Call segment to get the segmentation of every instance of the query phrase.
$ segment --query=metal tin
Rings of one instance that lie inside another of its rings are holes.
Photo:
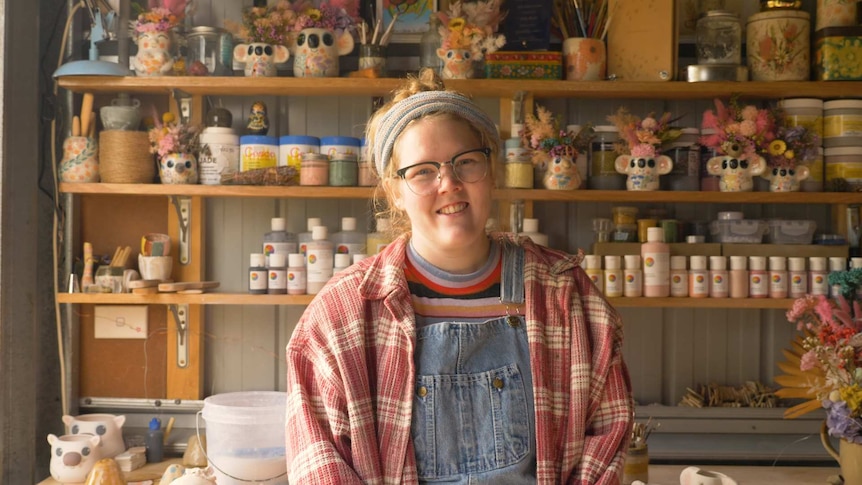
[[[809,54],[810,46],[810,15],[803,11],[779,9],[761,12],[751,15],[747,21],[746,40],[747,63],[753,81],[801,81],[808,80],[810,76]]]
[[[832,80],[862,80],[862,65],[858,62],[850,62],[851,59],[862,59],[862,26],[852,27],[832,27],[819,30],[815,32],[814,47],[814,68],[816,72],[816,79],[825,81]]]

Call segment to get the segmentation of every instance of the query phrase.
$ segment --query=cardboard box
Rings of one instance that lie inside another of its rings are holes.
[[[862,80],[862,26],[854,26],[850,27],[832,27],[819,30],[814,34],[814,65],[816,79],[825,81],[832,80]]]
[[[499,51],[486,55],[485,64],[486,77],[492,79],[523,79],[546,80],[561,80],[563,71],[562,62],[562,56],[560,52],[542,51]]]

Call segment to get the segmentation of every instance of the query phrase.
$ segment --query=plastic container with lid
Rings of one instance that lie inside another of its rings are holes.
[[[329,160],[328,179],[330,186],[354,186],[358,185],[358,171],[357,154],[338,153]]]
[[[662,190],[689,191],[700,191],[700,149],[699,140],[701,131],[697,128],[682,128],[680,136],[672,143],[662,146],[662,153],[670,157],[673,162],[672,170],[669,174],[660,178],[660,182]]]
[[[823,128],[824,100],[816,98],[790,98],[777,101],[778,107],[784,111],[784,121],[787,126],[803,126],[816,132],[819,136],[823,137]]]
[[[522,146],[520,138],[516,137],[512,137],[505,141],[505,169],[504,186],[508,188],[523,188],[528,189],[534,187],[534,168],[530,156],[530,151]]]
[[[279,138],[279,153],[278,166],[291,166],[295,168],[298,174],[301,174],[302,155],[306,153],[320,153],[320,140],[318,137],[303,135],[284,135]]]
[[[826,148],[839,147],[862,146],[862,99],[844,99],[824,102],[823,145]]]
[[[302,168],[300,172],[300,185],[307,186],[326,186],[329,180],[329,160],[327,156],[321,153],[305,153],[302,157]]]
[[[637,219],[636,218],[638,211],[638,207],[628,206],[616,206],[612,208],[614,224],[635,224]]]
[[[740,211],[722,211],[717,213],[717,220],[740,220],[744,219],[744,213]]]
[[[701,65],[707,64],[728,65],[740,65],[742,61],[741,54],[742,28],[738,14],[725,10],[710,10],[705,13],[696,21],[696,43],[697,63]]]
[[[279,148],[278,141],[276,137],[261,135],[246,135],[240,137],[240,170],[245,171],[264,168],[274,167],[277,165]]]
[[[625,190],[626,175],[616,173],[615,162],[618,154],[615,145],[619,137],[619,132],[616,126],[610,125],[599,125],[594,127],[594,137],[590,143],[589,160],[589,181],[588,185],[590,189],[609,190]]]
[[[816,229],[816,221],[812,220],[768,220],[768,231],[766,234],[766,242],[774,244],[812,244],[813,236]]]
[[[717,220],[709,224],[713,242],[724,243],[761,243],[764,235],[767,230],[767,221],[752,219],[750,220]]]
[[[824,149],[824,161],[825,179],[824,183],[827,188],[837,179],[843,179],[846,183],[855,188],[862,187],[862,146],[847,146],[845,147],[836,147]]]
[[[332,159],[338,154],[352,154],[358,158],[361,146],[361,140],[355,137],[341,136],[320,137],[320,153],[325,155]]]
[[[240,167],[240,139],[233,129],[226,127],[207,127],[202,130],[199,138],[200,146],[200,151],[198,159],[199,183],[206,185],[221,185],[221,175],[239,171]]]
[[[191,75],[203,75],[226,76],[231,75],[232,55],[232,48],[228,57],[223,51],[224,44],[230,36],[226,30],[220,28],[207,26],[195,26],[186,34],[187,54],[188,58],[186,68]]]

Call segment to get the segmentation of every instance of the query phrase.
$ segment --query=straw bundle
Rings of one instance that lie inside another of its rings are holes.
[[[104,130],[100,133],[99,152],[99,171],[102,183],[153,183],[156,171],[153,157],[149,150],[149,142],[147,133],[140,131],[112,130]]]

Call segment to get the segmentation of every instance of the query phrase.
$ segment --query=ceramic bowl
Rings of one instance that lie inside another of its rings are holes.
[[[139,100],[133,98],[130,105],[120,105],[119,99],[115,99],[111,101],[111,105],[103,106],[100,110],[100,114],[103,126],[108,130],[126,130],[133,131],[138,130],[141,121],[140,104]]]

